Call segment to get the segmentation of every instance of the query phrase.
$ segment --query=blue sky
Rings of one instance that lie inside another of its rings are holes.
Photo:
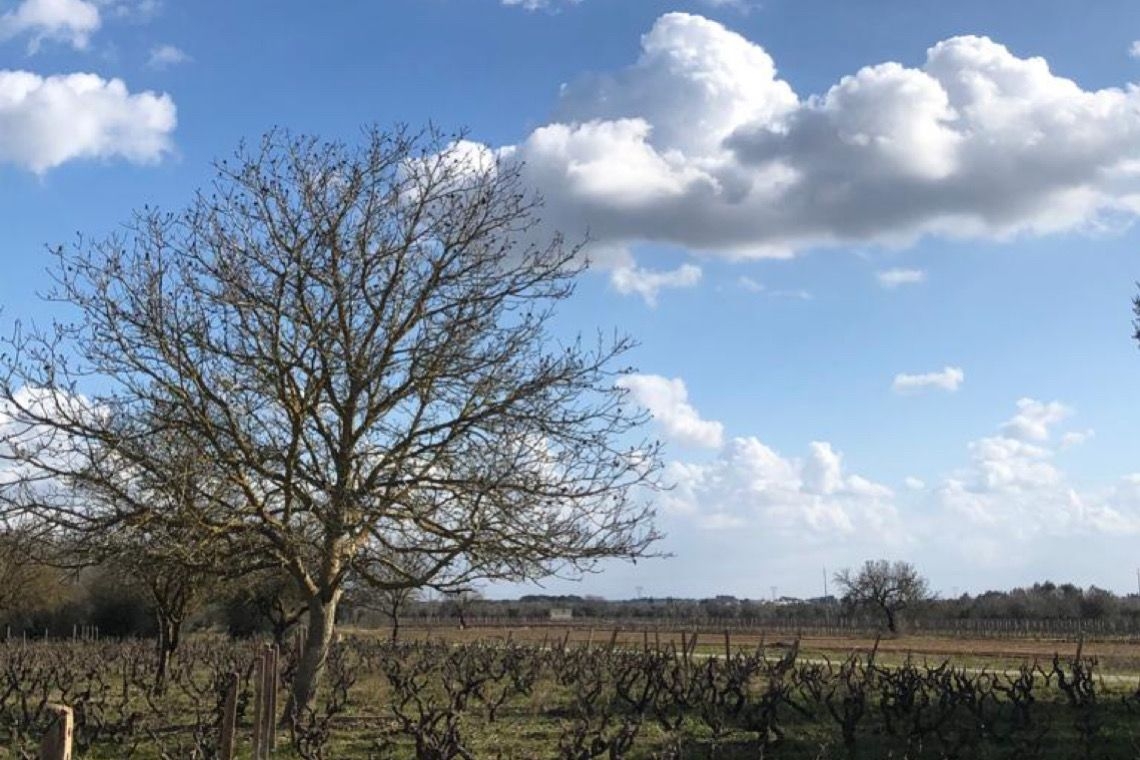
[[[969,2],[551,0],[389,0],[328,3],[147,0],[0,0],[0,297],[5,319],[48,319],[45,246],[113,232],[141,204],[177,207],[210,178],[210,161],[275,125],[351,140],[368,123],[464,127],[483,149],[526,162],[526,175],[547,198],[547,222],[575,237],[590,229],[595,266],[560,318],[567,329],[621,328],[640,339],[630,391],[656,415],[652,431],[666,440],[670,491],[656,497],[669,560],[613,566],[579,584],[551,582],[551,590],[610,595],[714,595],[816,594],[823,572],[881,556],[914,561],[944,593],[1024,584],[1047,578],[1132,591],[1140,529],[1140,463],[1134,433],[1140,421],[1140,353],[1130,337],[1140,202],[1140,61],[1140,6],[1130,0]]]

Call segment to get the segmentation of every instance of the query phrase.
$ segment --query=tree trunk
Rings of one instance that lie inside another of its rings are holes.
[[[276,618],[271,621],[272,634],[275,644],[280,648],[284,646],[285,638],[289,625],[289,623]]]
[[[178,646],[180,635],[180,621],[158,612],[157,663],[154,684],[155,693],[160,694],[164,692],[171,659]]]
[[[397,642],[398,638],[400,624],[398,611],[394,611],[390,613],[391,623],[391,642]]]
[[[897,633],[895,612],[890,606],[886,606],[883,608],[887,617],[888,629],[892,635]]]
[[[293,721],[300,717],[301,711],[311,703],[324,670],[335,627],[336,611],[342,593],[338,590],[327,600],[318,595],[309,600],[308,613],[307,635],[290,694],[286,705],[285,720]]]

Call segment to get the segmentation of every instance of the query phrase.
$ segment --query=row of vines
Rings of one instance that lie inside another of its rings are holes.
[[[510,641],[456,645],[440,641],[394,643],[362,638],[345,638],[334,647],[327,663],[326,687],[311,709],[280,723],[283,756],[317,760],[337,758],[606,758],[849,758],[864,757],[939,758],[1138,757],[1132,726],[1140,716],[1140,692],[1105,686],[1094,659],[1077,654],[999,671],[911,661],[882,664],[874,651],[836,660],[802,657],[795,645],[711,654],[697,651],[695,637],[678,647],[570,646],[565,640],[529,645]],[[144,642],[79,642],[0,646],[0,741],[17,757],[32,758],[51,702],[63,702],[75,710],[76,752],[82,758],[217,758],[225,692],[237,674],[239,723],[249,724],[257,644],[198,638],[188,643],[176,658],[163,686],[155,686],[153,646]],[[288,650],[282,656],[280,679],[288,685],[296,664]]]

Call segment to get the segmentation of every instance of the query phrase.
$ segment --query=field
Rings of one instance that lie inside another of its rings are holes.
[[[872,639],[804,638],[798,643],[754,633],[730,635],[616,630],[601,627],[409,628],[395,645],[375,631],[347,631],[334,649],[318,703],[290,729],[281,723],[274,757],[297,758],[770,758],[893,757],[898,758],[1137,757],[1140,739],[1133,729],[1140,707],[1133,667],[1140,661],[1140,645],[1121,641],[1078,644],[1064,641],[1007,641],[924,638]],[[218,731],[231,672],[238,678],[238,757],[250,757],[254,661],[265,642],[232,642],[220,637],[197,636],[184,645],[162,690],[153,688],[153,649],[148,642],[11,643],[0,647],[0,730],[11,757],[30,757],[46,723],[45,703],[58,700],[75,708],[79,758],[218,758]],[[295,665],[291,646],[282,649],[281,683],[287,688]]]
[[[969,666],[1000,665],[1014,666],[1028,661],[1050,659],[1055,653],[1074,652],[1079,640],[1069,637],[1020,638],[905,635],[879,638],[868,635],[843,636],[813,634],[809,628],[797,636],[782,630],[768,631],[759,629],[750,631],[730,630],[729,638],[730,649],[752,649],[762,644],[779,647],[798,640],[802,654],[841,657],[853,652],[867,652],[877,646],[879,653],[890,658],[903,658],[907,655]],[[571,625],[533,624],[507,627],[476,625],[462,630],[455,626],[404,626],[399,637],[414,640],[437,638],[458,642],[491,641],[515,641],[537,643],[565,640],[572,644],[608,644],[615,627],[613,623],[580,622]],[[1121,676],[1135,673],[1140,678],[1140,637],[1117,637],[1085,640],[1082,645],[1084,654],[1098,659],[1102,672]],[[694,629],[634,627],[618,623],[616,642],[625,647],[681,645]],[[696,629],[699,651],[723,653],[725,633],[714,627]]]

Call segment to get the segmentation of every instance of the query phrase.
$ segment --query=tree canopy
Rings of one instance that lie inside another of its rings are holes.
[[[558,341],[551,326],[557,304],[570,296],[582,267],[576,247],[537,238],[538,201],[522,186],[517,166],[472,148],[457,135],[371,129],[356,147],[276,130],[217,166],[216,179],[179,212],[143,208],[119,235],[55,249],[53,299],[70,308],[75,320],[16,332],[6,347],[0,392],[9,417],[3,455],[17,462],[21,478],[5,485],[6,499],[20,512],[75,534],[140,525],[181,546],[203,540],[289,573],[307,602],[309,632],[292,699],[307,704],[323,667],[338,602],[350,576],[383,588],[417,587],[458,588],[474,579],[523,580],[590,569],[599,559],[643,557],[657,536],[640,487],[654,485],[660,464],[657,445],[638,436],[645,414],[631,406],[616,382],[633,341],[625,335]],[[180,493],[177,504],[151,495]],[[188,456],[198,463],[187,478]]]
[[[897,612],[932,598],[927,582],[911,564],[902,561],[890,562],[886,560],[867,560],[856,574],[845,568],[833,577],[843,593],[843,601],[849,605],[870,607],[883,613],[889,631],[896,634],[898,630]]]

